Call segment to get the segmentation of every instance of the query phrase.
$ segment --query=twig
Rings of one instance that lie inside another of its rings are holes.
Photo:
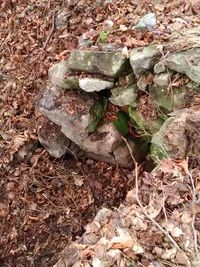
[[[134,196],[144,215],[163,233],[179,251],[183,251],[182,250],[178,245],[176,242],[169,233],[148,214],[142,204],[139,198],[138,193],[139,189],[138,188],[138,165],[134,157],[131,149],[130,146],[127,141],[123,136],[122,138],[127,146],[131,156],[134,162],[135,166],[135,192]]]
[[[197,232],[194,225],[196,218],[196,216],[192,207],[192,220],[191,224],[193,232],[194,241],[195,251],[197,256],[199,257],[199,253],[197,239]],[[192,188],[192,204],[194,207],[196,200],[195,187],[192,175],[189,170],[188,167],[188,157],[187,160],[187,168],[185,168],[186,173],[190,179],[191,184]]]
[[[52,15],[52,26],[50,31],[45,42],[43,46],[44,51],[46,47],[55,29],[55,19],[56,9],[54,9]]]

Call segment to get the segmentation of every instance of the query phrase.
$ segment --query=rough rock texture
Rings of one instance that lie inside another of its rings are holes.
[[[196,47],[185,51],[177,52],[174,53],[169,55],[165,60],[163,60],[156,65],[154,69],[155,72],[158,73],[165,71],[166,67],[176,72],[185,74],[193,81],[198,84],[200,84],[200,48]]]
[[[156,14],[154,13],[149,13],[139,19],[138,23],[134,26],[134,29],[141,30],[151,31],[155,28],[157,23]]]
[[[134,106],[136,105],[136,101],[138,90],[135,84],[134,84],[124,87],[115,88],[111,90],[112,95],[109,99],[112,104],[119,106],[125,106],[127,105]]]
[[[192,164],[198,165],[200,162],[200,153],[199,155],[200,147],[199,139],[200,123],[200,110],[192,108],[184,109],[176,111],[172,113],[170,118],[166,120],[166,121],[157,133],[153,137],[151,142],[152,144],[151,151],[152,155],[160,159],[163,158],[184,159],[188,156]]]
[[[154,76],[154,80],[153,80],[155,85],[159,86],[160,87],[168,87],[170,81],[170,77],[168,73],[160,73],[162,74],[157,74]]]
[[[87,92],[98,92],[107,89],[111,89],[114,85],[114,81],[107,81],[102,79],[94,78],[87,78],[87,77],[79,80],[79,85],[81,89]]]
[[[110,163],[114,164],[118,164],[125,167],[129,168],[133,167],[133,162],[131,159],[130,153],[126,145],[124,145],[121,136],[112,123],[107,123],[97,128],[96,132],[88,136],[88,137],[83,144],[83,148],[87,153],[88,156],[93,158],[97,160],[110,162]],[[139,153],[139,150],[134,149],[136,150],[133,150],[133,154],[137,157]],[[132,148],[135,148],[134,144],[135,143],[131,142],[129,143]]]
[[[167,67],[174,71],[186,74],[190,79],[199,84],[200,84],[200,48],[195,48],[177,53],[170,55],[166,58],[166,63]]]
[[[38,138],[40,143],[41,143],[51,156],[58,158],[62,157],[63,155],[67,153],[68,147],[70,143],[70,141],[61,131],[59,126],[45,118],[43,118],[43,121],[38,132]]]
[[[75,50],[71,52],[68,63],[69,69],[75,71],[84,71],[87,73],[93,73],[100,74],[111,77],[118,77],[122,74],[131,71],[131,66],[130,68],[129,60],[123,56],[122,52],[118,52],[98,51],[76,50]]]
[[[52,85],[60,87],[66,89],[70,90],[71,89],[78,89],[79,87],[79,81],[77,77],[73,76],[73,75],[69,70],[68,65],[66,61],[61,61],[61,62],[54,64],[49,70],[49,79]],[[72,76],[66,76],[70,74]]]
[[[64,93],[59,89],[52,86],[43,91],[38,103],[38,107],[41,113],[57,125],[57,132],[54,138],[49,139],[48,135],[40,134],[41,143],[46,147],[50,154],[59,157],[68,152],[75,156],[80,157],[78,148],[85,151],[85,155],[97,160],[109,162],[113,164],[119,164],[125,167],[132,167],[133,163],[130,159],[130,154],[128,151],[126,146],[119,148],[122,141],[121,136],[112,124],[108,123],[98,127],[94,133],[89,133],[88,127],[93,120],[91,110],[94,106],[96,99],[89,94],[87,94],[75,91],[65,91]],[[66,140],[66,147],[61,147],[65,140]],[[115,150],[120,151],[116,156]],[[67,143],[67,139],[71,139],[70,143]],[[137,149],[132,153],[139,153]],[[56,127],[53,123],[50,127]],[[62,132],[58,132],[60,128]],[[58,140],[60,136],[62,139]]]
[[[191,95],[192,91],[191,93],[190,90],[185,87],[175,88],[169,89],[168,87],[164,86],[150,86],[149,92],[152,97],[154,100],[154,101],[158,106],[166,109],[166,113],[180,109],[184,108],[186,105],[187,96]]]
[[[42,123],[39,129],[38,133],[38,137],[39,141],[44,147],[48,152],[50,155],[56,158],[59,158],[66,154],[70,154],[74,157],[77,158],[81,158],[85,155],[84,151],[80,149],[78,145],[77,145],[64,135],[61,131],[61,127],[60,127],[46,118],[44,116],[42,119]]]
[[[81,146],[84,141],[88,135],[87,127],[89,126],[93,119],[90,113],[90,109],[94,106],[95,101],[94,97],[81,92],[73,91],[68,91],[64,92],[54,87],[51,86],[44,90],[39,100],[38,105],[39,111],[50,120],[60,126],[61,126],[61,130],[67,137],[78,145]]]
[[[135,73],[136,76],[140,75],[145,72],[153,68],[156,63],[157,63],[161,56],[161,52],[159,50],[155,45],[150,45],[152,46],[149,46],[141,48],[136,48],[132,49],[130,56],[130,63],[134,73]]]
[[[105,124],[97,128],[97,130],[92,134],[84,141],[83,146],[86,151],[96,153],[99,155],[105,155],[103,156],[108,157],[112,156],[111,154],[114,150],[121,140],[121,136],[120,135],[113,125],[110,122],[109,124]]]

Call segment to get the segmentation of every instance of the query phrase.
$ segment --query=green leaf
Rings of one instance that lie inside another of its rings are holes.
[[[113,123],[116,128],[118,131],[122,136],[126,136],[129,132],[128,124],[129,118],[128,114],[122,111],[118,111],[117,114],[117,118]]]
[[[90,133],[94,132],[96,129],[98,125],[105,113],[107,108],[107,99],[104,97],[100,97],[91,108],[89,112],[92,118],[91,122],[89,124],[86,128],[86,130]]]
[[[108,37],[109,33],[110,32],[105,31],[101,31],[100,33],[97,41],[100,43],[105,43]]]

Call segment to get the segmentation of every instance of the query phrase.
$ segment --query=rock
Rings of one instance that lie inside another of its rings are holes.
[[[133,84],[126,87],[121,87],[115,88],[111,90],[112,95],[113,96],[109,98],[109,101],[113,104],[119,106],[124,106],[128,105],[132,106],[136,106],[136,101],[135,103],[137,96],[138,90],[135,84]]]
[[[158,63],[154,65],[154,73],[158,74],[166,71],[166,69],[165,62],[163,61],[159,61]]]
[[[99,92],[99,91],[112,88],[114,85],[114,81],[107,81],[102,79],[94,78],[83,78],[79,80],[79,85],[81,89],[87,92],[95,92],[95,91]]]
[[[79,82],[78,78],[74,76],[73,75],[69,70],[68,65],[66,61],[62,61],[58,63],[53,65],[49,70],[49,79],[52,85],[60,87],[66,89],[71,90],[80,88],[79,87]],[[68,74],[68,78],[67,76]],[[70,76],[71,74],[72,76]]]
[[[89,135],[86,139],[83,144],[83,149],[87,152],[89,156],[96,159],[96,160],[105,161],[112,163],[116,163],[113,154],[112,154],[115,148],[119,145],[122,140],[121,141],[121,136],[118,132],[113,125],[114,124],[108,123],[110,124],[105,124],[97,128],[97,129],[94,133]]]
[[[149,87],[150,83],[151,85],[153,80],[153,76],[152,74],[147,72],[148,73],[143,74],[139,77],[137,81],[137,85],[138,89],[142,91],[146,91]]]
[[[39,129],[38,136],[39,141],[44,147],[52,157],[59,158],[63,156],[63,155],[67,153],[67,149],[69,145],[70,141],[61,131],[60,127],[58,126],[54,123],[45,118],[43,118],[43,122]]]
[[[168,87],[170,80],[169,74],[167,73],[162,73],[160,74],[156,74],[154,77],[154,83],[156,86],[163,87]]]
[[[160,115],[159,117],[159,115],[154,118],[149,118],[143,115],[140,111],[130,107],[129,110],[129,115],[133,122],[136,129],[138,133],[146,139],[146,137],[148,141],[150,137],[159,130],[163,123],[165,119],[165,117]]]
[[[108,123],[101,126],[97,128],[97,130],[86,139],[83,145],[84,150],[87,152],[86,155],[96,160],[110,162],[108,163],[116,164],[128,168],[133,168],[134,164],[129,151],[126,144],[122,140],[121,136],[112,124]],[[146,151],[144,144],[138,144],[132,141],[128,141],[130,147],[134,156],[139,163],[144,156]]]
[[[173,111],[187,107],[191,106],[194,101],[195,97],[195,95],[199,94],[199,86],[195,86],[189,83],[184,86],[175,87],[169,88],[169,83],[170,81],[169,74],[165,73],[163,73],[155,75],[154,80],[154,84],[149,86],[149,92],[158,107],[164,108],[164,113],[166,114]]]
[[[69,14],[68,10],[59,10],[58,9],[57,14],[55,17],[55,25],[56,29],[63,29],[67,27],[68,22],[69,18]]]
[[[174,88],[170,90],[169,91],[168,87],[150,86],[149,91],[149,92],[156,104],[157,105],[160,107],[166,109],[164,110],[165,114],[168,114],[170,112],[180,109],[184,108],[186,106],[187,94],[187,88],[183,87],[178,88]],[[188,95],[190,95],[189,92],[188,90]]]
[[[185,137],[185,124],[187,113],[183,110],[181,113],[179,110],[179,114],[180,115],[176,116],[176,112],[168,119],[167,119],[158,132],[153,135],[151,142],[151,154],[157,159],[167,158],[178,159],[182,159],[186,157],[186,146],[187,148]]]
[[[105,43],[107,44],[100,44],[101,49],[104,51],[110,52],[117,51],[121,51],[122,53],[123,46],[119,44],[109,43]]]
[[[88,37],[84,34],[82,34],[79,38],[78,43],[78,47],[81,48],[86,48],[90,47],[93,43],[93,41]]]
[[[162,64],[163,64],[168,68],[179,73],[182,73],[186,75],[193,81],[198,84],[200,84],[200,48],[196,47],[185,51],[178,52],[170,55],[167,57],[166,58],[164,62],[162,60]]]
[[[153,68],[156,63],[158,62],[160,57],[161,57],[161,53],[158,48],[154,45],[151,45],[146,47],[140,48],[133,48],[130,54],[130,63],[134,73],[135,73],[136,76],[138,76],[149,70]]]
[[[134,26],[134,29],[141,30],[150,31],[154,30],[154,27],[155,29],[157,23],[156,14],[154,13],[149,13],[139,19],[138,23]]]
[[[127,145],[122,143],[122,144],[115,149],[113,153],[116,161],[119,165],[124,166],[128,168],[132,168],[134,165],[134,163]],[[128,141],[128,143],[132,151],[132,154],[137,162],[141,162],[142,159],[144,159],[145,154],[147,150],[147,146],[146,146],[145,142],[142,144],[140,143],[139,147],[136,142],[130,141]]]
[[[90,94],[85,94],[84,92],[72,91],[67,91],[63,92],[59,89],[52,86],[48,86],[43,92],[38,102],[38,107],[40,112],[50,120],[56,124],[61,127],[61,131],[72,141],[82,148],[82,144],[88,136],[90,131],[94,130],[98,123],[101,119],[104,114],[105,108],[101,106],[101,102],[99,98],[97,98]]]
[[[84,156],[84,152],[74,143],[61,132],[61,127],[60,127],[46,118],[44,117],[42,120],[42,124],[39,129],[38,133],[38,137],[39,141],[44,147],[52,157],[59,158],[66,154],[70,154],[76,158],[80,158]]]
[[[69,69],[73,71],[83,71],[87,73],[94,73],[103,75],[111,77],[118,77],[122,74],[131,72],[131,68],[129,62],[129,60],[119,51],[107,52],[109,51],[95,51],[79,50],[75,50],[71,52],[68,63]]]
[[[190,163],[198,166],[200,162],[199,150],[200,150],[199,136],[200,126],[200,110],[192,108],[187,108],[189,109],[184,109],[176,111],[172,113],[170,118],[166,120],[164,124],[156,134],[154,134],[151,142],[152,144],[151,149],[151,153],[155,158],[160,159],[164,158],[179,159],[185,159],[188,155]]]

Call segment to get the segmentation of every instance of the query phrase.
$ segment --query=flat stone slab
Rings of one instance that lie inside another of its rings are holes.
[[[69,69],[73,71],[82,71],[88,73],[94,73],[104,75],[110,77],[118,77],[122,74],[131,72],[131,69],[129,61],[122,53],[121,51],[115,51],[111,52],[107,51],[95,51],[79,50],[75,50],[71,52],[68,62]]]
[[[91,92],[98,92],[106,89],[110,89],[113,88],[114,84],[114,81],[107,81],[102,79],[94,78],[87,78],[87,77],[79,80],[79,87],[83,90],[90,93]]]

